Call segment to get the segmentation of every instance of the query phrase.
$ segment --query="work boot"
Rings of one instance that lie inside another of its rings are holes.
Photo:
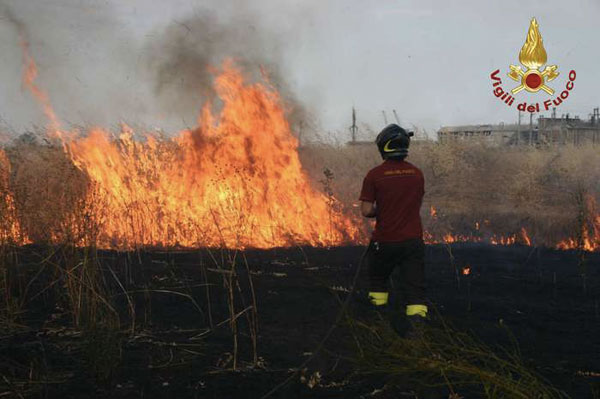
[[[426,327],[427,322],[427,318],[419,315],[415,315],[411,316],[407,316],[407,322],[408,327],[404,334],[404,338],[417,340],[422,338]]]
[[[393,308],[388,311],[387,316],[388,321],[390,326],[396,334],[400,337],[404,337],[405,334],[409,327],[408,325],[408,321],[405,315],[400,311]]]
[[[356,294],[353,297],[353,304],[354,302],[353,313],[360,318],[364,318],[372,322],[377,322],[382,321],[387,319],[387,314],[389,307],[387,304],[378,306],[374,304],[372,300],[369,295],[369,292],[363,291],[354,293]]]
[[[364,290],[355,290],[352,300],[353,300],[353,302],[361,306],[367,307],[369,308],[373,306],[370,298],[369,297],[369,292]]]

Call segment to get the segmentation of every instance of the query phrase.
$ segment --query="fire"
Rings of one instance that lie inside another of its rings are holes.
[[[93,130],[88,136],[67,143],[73,162],[86,173],[97,187],[96,197],[89,201],[91,213],[101,228],[97,241],[101,246],[126,247],[141,245],[194,247],[198,246],[255,247],[261,248],[302,244],[331,245],[358,239],[358,231],[351,218],[340,215],[334,208],[336,201],[315,189],[302,169],[297,150],[298,142],[291,132],[278,94],[264,83],[248,84],[232,63],[227,61],[215,81],[215,89],[223,104],[217,116],[208,104],[203,108],[197,129],[183,131],[173,140],[159,140],[147,135],[145,143],[135,141],[131,130],[125,126],[118,140],[112,140],[106,130]]]
[[[449,233],[446,233],[443,238],[443,241],[446,243],[453,243],[459,240],[458,239],[458,238]]]
[[[471,274],[471,269],[469,265],[468,265],[462,269],[462,274],[466,276]]]
[[[487,237],[481,235],[471,234],[458,234],[447,232],[443,234],[441,239],[437,239],[431,232],[425,231],[424,234],[424,239],[427,244],[437,244],[442,243],[446,244],[472,242],[474,243],[479,242],[488,242],[494,245],[502,245],[506,246],[518,243],[529,246],[532,244],[531,240],[525,228],[521,228],[519,233],[508,235],[494,235]],[[476,232],[479,232],[479,222],[476,222]]]
[[[568,238],[557,244],[556,248],[564,250],[578,249],[591,252],[594,251],[600,251],[600,214],[594,216],[590,223],[582,226],[577,238]]]
[[[556,247],[563,250],[574,249],[578,249],[586,251],[600,251],[600,214],[595,200],[593,196],[589,195],[585,199],[585,211],[582,212],[584,216],[581,221],[575,238],[568,238],[560,242]]]
[[[141,132],[142,139],[135,139],[133,130],[124,125],[117,138],[103,128],[90,129],[84,137],[62,130],[47,93],[36,84],[37,70],[26,40],[21,38],[24,64],[23,81],[39,102],[48,120],[49,135],[58,141],[71,161],[89,180],[86,193],[71,214],[65,214],[57,225],[68,227],[69,236],[78,245],[95,245],[105,248],[129,249],[144,246],[258,248],[299,245],[319,246],[363,242],[366,237],[354,212],[345,209],[331,193],[323,193],[313,186],[302,168],[298,154],[298,141],[291,132],[279,94],[267,82],[249,83],[231,61],[225,63],[215,78],[215,90],[220,100],[218,112],[209,103],[202,107],[197,128],[183,131],[171,138],[157,137]],[[16,203],[9,187],[10,164],[5,153],[0,149],[0,242],[28,243],[27,232],[19,221]],[[532,244],[528,232],[522,227],[518,233],[507,235],[485,235],[491,222],[487,219],[475,223],[475,231],[469,234],[446,233],[435,235],[426,231],[424,236],[426,243],[489,242],[497,245]],[[583,225],[578,239],[566,239],[556,246],[561,249],[581,248],[590,251],[600,250],[600,215],[596,214],[592,222]],[[50,231],[48,235],[55,243],[67,239],[61,231]],[[431,220],[442,219],[435,207],[430,206]]]
[[[353,218],[339,213],[340,205],[335,198],[322,193],[312,186],[300,163],[297,150],[298,142],[291,132],[278,93],[266,83],[245,83],[242,74],[230,61],[225,62],[220,73],[215,79],[215,89],[222,103],[218,113],[214,113],[210,104],[204,105],[196,129],[182,131],[173,139],[159,139],[146,134],[145,142],[133,140],[134,132],[125,125],[117,139],[113,139],[108,131],[100,128],[93,129],[83,138],[60,130],[60,125],[46,92],[36,84],[37,69],[24,33],[20,32],[20,42],[23,53],[23,82],[41,105],[49,124],[50,137],[58,138],[74,164],[87,175],[92,184],[78,214],[84,215],[88,232],[74,220],[71,230],[76,232],[81,245],[95,244],[101,247],[126,248],[141,246],[223,246],[232,248],[285,246],[302,244],[315,245],[332,245],[359,240],[359,231]],[[60,241],[60,234],[52,232],[51,236]]]
[[[522,226],[520,233],[520,237],[524,245],[531,246],[532,243],[530,238],[525,228],[523,227]]]
[[[36,84],[36,81],[38,74],[37,66],[30,52],[29,43],[26,38],[24,32],[20,31],[19,34],[20,39],[19,43],[21,47],[23,58],[23,66],[22,81],[24,86],[28,88],[42,107],[44,114],[49,122],[48,129],[51,136],[55,136],[60,134],[60,124],[48,97],[47,93]]]
[[[437,217],[437,211],[435,207],[433,206],[431,206],[430,209],[430,216],[432,219],[436,219]]]
[[[542,37],[539,31],[539,26],[536,19],[532,17],[526,40],[519,54],[519,60],[522,64],[531,69],[536,69],[547,62],[547,54],[543,45]]]
[[[17,216],[15,202],[9,187],[10,165],[9,161],[4,151],[0,148],[0,245],[8,242],[22,245],[30,242],[23,234]]]
[[[478,242],[482,241],[482,237],[477,237],[472,235],[454,234],[448,232],[443,235],[442,240],[443,243],[448,244],[462,242]],[[432,240],[428,240],[429,243],[437,243],[431,234]]]

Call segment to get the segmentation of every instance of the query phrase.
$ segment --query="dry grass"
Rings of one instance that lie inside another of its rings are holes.
[[[476,221],[487,235],[512,235],[525,226],[534,244],[552,246],[567,237],[577,238],[582,226],[589,222],[596,212],[586,205],[584,221],[581,217],[581,197],[600,199],[600,148],[594,145],[539,148],[529,147],[511,147],[493,148],[477,143],[452,143],[443,145],[429,141],[413,143],[408,160],[423,169],[426,180],[426,193],[422,214],[426,229],[440,236],[448,232],[464,234],[473,233]],[[99,228],[87,214],[86,198],[94,198],[86,193],[95,189],[82,172],[75,167],[61,148],[28,136],[6,147],[0,155],[0,196],[5,199],[10,196],[15,209],[8,209],[6,200],[0,202],[1,213],[0,232],[5,235],[11,225],[5,221],[17,220],[24,235],[34,242],[61,242],[89,245],[95,242]],[[333,211],[353,215],[358,215],[357,200],[363,178],[368,170],[381,162],[375,146],[338,146],[323,144],[310,144],[299,149],[303,165],[317,188],[338,201],[332,200]],[[435,221],[428,215],[432,205],[439,211]],[[248,228],[236,220],[231,223],[247,234]],[[368,221],[362,221],[366,237],[369,228]]]
[[[582,192],[591,198],[600,199],[600,147],[591,145],[577,147],[571,146],[546,148],[524,147],[508,147],[494,148],[475,143],[462,143],[440,144],[430,141],[413,143],[408,160],[422,169],[426,180],[426,193],[423,206],[422,217],[427,229],[439,233],[452,231],[464,234],[473,232],[476,221],[489,230],[489,234],[513,234],[525,227],[535,244],[552,246],[566,237],[576,237],[580,229],[578,198]],[[335,146],[320,144],[313,144],[300,149],[302,163],[315,182],[320,178],[324,169],[330,170],[334,177],[331,186],[335,195],[349,210],[358,211],[351,205],[357,201],[363,178],[369,169],[382,162],[375,146]],[[429,214],[431,205],[438,209],[438,218],[433,221]]]
[[[543,399],[559,399],[568,397],[565,393],[556,389],[528,365],[523,360],[517,343],[510,332],[506,330],[513,343],[512,347],[504,347],[492,348],[470,334],[452,328],[442,321],[439,326],[426,328],[420,338],[410,339],[399,338],[388,326],[377,326],[355,323],[357,336],[361,346],[359,355],[356,360],[358,372],[362,374],[373,374],[387,376],[389,385],[419,390],[430,388],[444,387],[450,393],[450,397],[461,397]]]

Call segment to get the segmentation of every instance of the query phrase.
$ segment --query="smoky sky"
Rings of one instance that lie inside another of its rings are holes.
[[[143,48],[146,70],[161,108],[171,114],[193,115],[198,112],[198,106],[208,100],[214,100],[213,80],[216,72],[226,59],[233,60],[235,64],[244,70],[252,82],[264,78],[279,91],[283,98],[290,122],[295,126],[302,122],[312,123],[310,114],[286,84],[285,75],[281,68],[283,57],[284,38],[261,22],[261,16],[243,6],[244,2],[239,1],[231,14],[224,17],[209,8],[196,8],[192,14],[177,19],[164,28],[157,29],[156,35],[146,42]]]
[[[352,106],[356,108],[362,139],[383,127],[383,110],[391,121],[393,109],[397,110],[402,125],[424,128],[432,134],[442,125],[514,122],[518,114],[493,97],[489,74],[496,69],[503,71],[503,86],[510,90],[512,82],[505,76],[509,65],[517,63],[531,17],[536,16],[548,55],[548,64],[558,64],[559,77],[550,85],[561,91],[571,68],[578,72],[574,91],[557,112],[585,116],[599,104],[600,81],[597,72],[600,60],[595,41],[599,31],[600,5],[596,0],[483,2],[474,0],[457,1],[277,0],[174,0],[167,2],[149,0],[111,1],[81,0],[0,0],[0,53],[3,57],[0,72],[0,129],[20,132],[45,123],[40,109],[21,84],[21,57],[15,20],[23,24],[39,69],[38,84],[48,92],[51,101],[63,123],[115,127],[119,122],[171,131],[194,125],[203,102],[212,96],[210,67],[218,67],[224,58],[234,58],[252,80],[260,77],[260,67],[267,71],[271,82],[282,92],[294,131],[306,128],[338,141],[347,140]],[[544,96],[523,93],[518,101],[544,101]]]
[[[272,29],[258,12],[247,7],[245,1],[230,1],[227,7],[214,7],[218,2],[195,6],[182,15],[146,25],[144,34],[140,36],[136,20],[146,22],[147,8],[135,9],[131,20],[112,5],[104,2],[85,2],[76,0],[23,2],[4,0],[0,4],[3,39],[1,44],[7,66],[2,75],[3,91],[9,95],[3,97],[2,122],[16,132],[44,124],[35,101],[20,84],[21,57],[16,35],[25,33],[39,70],[38,84],[46,90],[57,113],[68,125],[114,125],[122,121],[147,128],[177,129],[194,126],[201,107],[208,100],[214,100],[213,81],[215,73],[225,59],[231,59],[243,70],[250,81],[265,80],[281,94],[288,119],[295,131],[315,126],[312,114],[289,87],[281,67],[286,36]]]
[[[18,132],[45,123],[40,108],[21,82],[22,54],[19,45],[19,33],[24,34],[38,67],[38,84],[47,92],[57,113],[65,124],[103,123],[114,117],[116,122],[124,115],[112,113],[117,110],[129,109],[133,111],[140,109],[135,100],[126,94],[132,59],[128,53],[127,35],[109,8],[72,0],[56,2],[28,1],[0,1],[0,49],[2,56],[2,69],[0,80],[2,93],[0,115],[5,123]]]

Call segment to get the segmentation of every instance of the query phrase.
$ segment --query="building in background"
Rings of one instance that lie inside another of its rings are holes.
[[[591,144],[600,144],[600,116],[599,107],[594,109],[588,120],[583,120],[576,116],[571,118],[568,114],[557,117],[554,109],[551,117],[540,116],[535,123],[531,117],[529,124],[513,124],[444,126],[438,132],[438,139],[440,143],[445,143],[459,141],[479,142],[493,146],[514,145],[563,145],[570,144],[574,145]]]
[[[520,126],[516,124],[507,125],[502,123],[497,125],[492,125],[488,124],[484,125],[443,126],[438,132],[438,142],[445,143],[459,141],[482,142],[491,145],[509,145],[515,138],[519,130]]]

